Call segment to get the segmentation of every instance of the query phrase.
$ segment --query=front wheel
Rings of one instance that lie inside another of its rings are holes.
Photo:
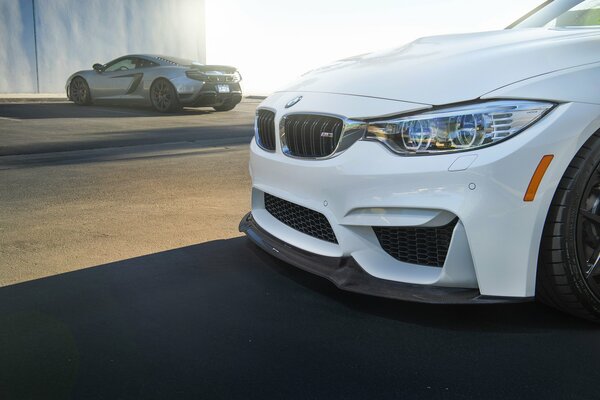
[[[175,89],[171,83],[165,79],[158,79],[151,85],[150,92],[150,99],[153,107],[156,110],[163,113],[174,112],[181,109]]]
[[[542,302],[579,317],[594,321],[600,322],[600,131],[594,134],[583,146],[571,162],[560,182],[551,204],[544,227],[539,256],[536,290],[536,295]]]
[[[69,89],[70,98],[75,104],[80,105],[87,105],[91,104],[91,97],[89,87],[86,81],[82,77],[76,76],[78,77],[73,78],[70,84]]]

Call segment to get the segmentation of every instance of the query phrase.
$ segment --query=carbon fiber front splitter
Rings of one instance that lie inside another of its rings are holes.
[[[254,219],[250,212],[241,221],[239,227],[240,232],[244,232],[251,241],[270,254],[298,268],[325,278],[331,281],[340,289],[353,292],[388,298],[415,302],[435,304],[477,304],[516,303],[530,301],[534,299],[530,297],[525,298],[484,296],[476,289],[471,289],[425,286],[391,281],[377,278],[365,272],[352,257],[327,257],[311,253],[295,247],[280,240],[261,228]]]

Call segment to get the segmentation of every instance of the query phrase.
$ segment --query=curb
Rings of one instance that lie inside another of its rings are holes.
[[[65,97],[49,97],[45,98],[35,97],[14,97],[16,98],[8,97],[0,97],[0,104],[7,103],[44,103],[61,102],[65,102],[69,100]]]
[[[13,103],[45,103],[64,102],[68,101],[67,97],[63,97],[59,96],[55,97],[3,97],[0,94],[0,104]],[[258,96],[253,95],[249,96],[245,96],[244,99],[251,100],[263,100],[267,98],[267,96]]]

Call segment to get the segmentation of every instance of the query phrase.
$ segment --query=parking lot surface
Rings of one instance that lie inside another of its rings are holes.
[[[597,399],[600,351],[598,327],[535,303],[486,306],[430,306],[375,298],[339,291],[325,280],[295,269],[258,250],[237,232],[237,224],[249,207],[248,144],[252,137],[252,121],[257,102],[244,102],[232,112],[222,113],[190,109],[176,115],[161,115],[147,109],[79,107],[66,103],[38,104],[0,104],[0,398],[81,398],[90,399],[153,398],[260,399],[271,398],[534,399]]]
[[[186,109],[177,115],[164,115],[145,108],[81,107],[68,103],[23,104],[0,104],[0,179],[3,189],[0,194],[0,286],[215,239],[236,237],[240,214],[249,209],[248,144],[253,134],[252,127],[256,102],[244,102],[232,112],[218,113],[203,109]]]

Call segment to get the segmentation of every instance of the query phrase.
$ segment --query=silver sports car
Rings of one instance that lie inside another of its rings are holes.
[[[76,72],[68,78],[66,85],[67,97],[79,106],[105,101],[152,105],[158,112],[172,112],[184,107],[212,107],[217,111],[230,111],[243,99],[240,84],[241,76],[235,67],[216,65],[205,65],[189,60],[166,56],[150,55],[127,55],[104,64],[93,64],[93,69]]]

